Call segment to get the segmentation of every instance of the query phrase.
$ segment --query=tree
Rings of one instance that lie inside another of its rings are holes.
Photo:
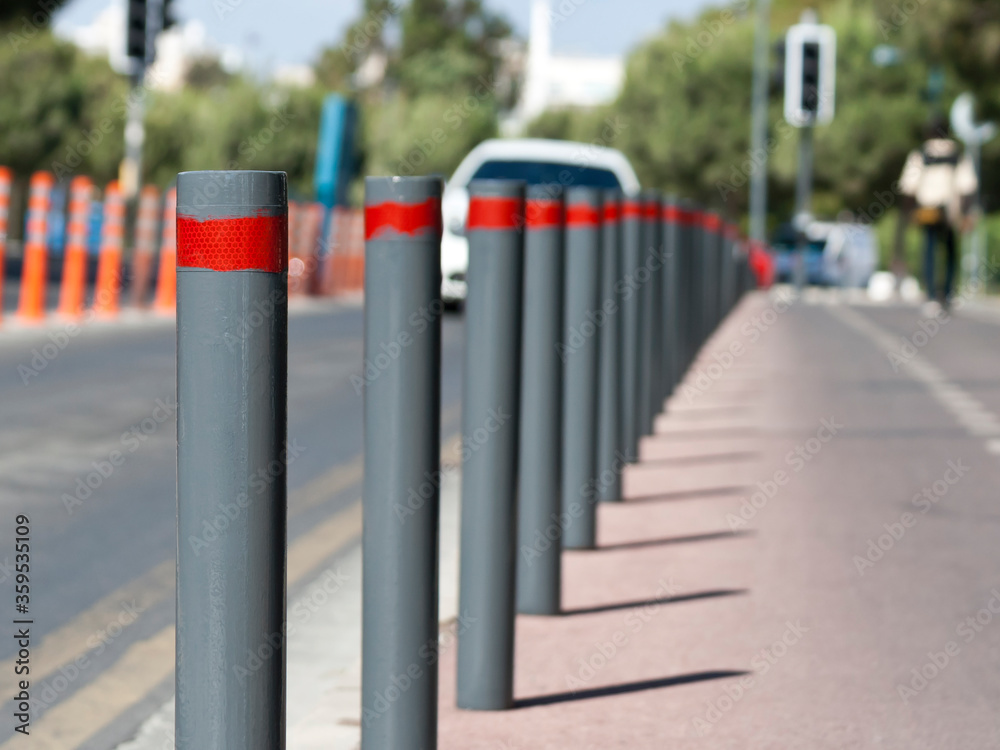
[[[71,44],[56,39],[45,29],[21,44],[0,45],[0,80],[5,81],[0,96],[0,163],[9,166],[17,175],[25,175],[37,169],[49,169],[63,180],[76,173],[89,175],[99,183],[114,178],[122,153],[127,90],[124,80],[111,70],[106,60],[90,57]]]
[[[68,0],[5,0],[0,6],[0,30],[6,34],[13,33],[25,33],[33,37],[31,30],[39,31],[50,26],[53,14]]]

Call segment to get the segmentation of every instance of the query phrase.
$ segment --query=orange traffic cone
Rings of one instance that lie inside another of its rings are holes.
[[[31,178],[29,195],[27,237],[24,250],[18,314],[23,320],[37,322],[45,317],[45,297],[47,277],[47,252],[46,241],[47,217],[51,201],[51,192],[54,182],[53,176],[47,172],[36,172]]]
[[[176,298],[176,188],[171,188],[167,193],[164,207],[159,268],[154,308],[159,314],[173,314],[175,310]]]
[[[72,319],[79,318],[83,313],[86,283],[87,241],[93,184],[90,179],[84,176],[77,176],[72,181],[70,187],[70,197],[68,235],[64,260],[58,311],[60,316]]]
[[[7,167],[0,167],[0,316],[2,316],[2,292],[3,288],[7,238],[9,207],[11,193],[12,173]]]
[[[159,190],[154,186],[145,186],[141,193],[136,223],[134,253],[132,263],[132,282],[130,300],[133,307],[145,307],[151,275],[160,198]]]
[[[118,316],[119,308],[121,257],[122,256],[125,205],[117,181],[111,181],[105,190],[104,213],[95,292],[92,308],[99,317],[105,318]]]

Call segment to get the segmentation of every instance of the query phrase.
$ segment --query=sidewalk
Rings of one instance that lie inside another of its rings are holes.
[[[441,749],[524,750],[673,747],[674,740],[699,737],[693,721],[705,713],[705,704],[740,689],[740,679],[750,679],[751,659],[759,646],[754,634],[744,628],[758,606],[752,593],[760,541],[748,527],[731,530],[726,514],[739,514],[741,498],[762,474],[761,429],[766,407],[760,398],[768,377],[766,350],[749,348],[726,369],[711,356],[714,348],[726,348],[748,316],[767,305],[763,294],[746,299],[713,338],[689,374],[688,384],[705,368],[698,390],[679,389],[655,424],[656,434],[642,442],[640,464],[626,468],[623,480],[626,502],[598,506],[598,550],[564,553],[563,617],[518,616],[515,691],[518,707],[503,713],[468,712],[455,709],[455,652],[450,650],[441,661]],[[773,612],[770,639],[781,639],[789,613]]]
[[[893,373],[881,342],[918,328],[919,314],[911,305],[847,307],[837,293],[812,294],[787,307],[771,292],[748,295],[707,344],[641,448],[641,462],[624,473],[625,502],[598,508],[598,550],[564,554],[563,617],[518,617],[516,635],[515,710],[491,713],[455,709],[455,652],[448,651],[441,662],[440,748],[447,750],[649,749],[987,748],[1000,746],[1000,722],[996,716],[1000,627],[987,628],[997,579],[995,488],[1000,472],[981,439],[966,431],[929,394],[917,371]],[[965,337],[984,332],[960,322],[918,356],[940,358],[946,347],[977,350]],[[922,517],[912,499],[943,476],[949,483],[946,500]],[[860,318],[887,332],[879,341],[848,322]],[[976,467],[952,488],[947,466]],[[899,521],[907,511],[916,521],[905,529]],[[958,384],[935,385],[959,394]]]

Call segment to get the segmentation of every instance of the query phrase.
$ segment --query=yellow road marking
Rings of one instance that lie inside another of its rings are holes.
[[[95,732],[95,727],[101,728],[112,722],[121,712],[140,700],[173,672],[175,629],[169,625],[148,639],[132,644],[111,668],[107,669],[94,681],[67,700],[50,709],[39,721],[32,721],[30,728],[30,746],[35,750],[66,750],[77,747]],[[0,748],[16,748],[25,739],[16,734]]]
[[[173,561],[164,561],[145,574],[133,580],[104,597],[65,625],[47,635],[32,651],[31,666],[32,674],[31,683],[37,690],[45,679],[52,676],[59,668],[81,655],[87,655],[94,649],[99,647],[104,633],[105,640],[117,634],[107,632],[109,625],[116,622],[126,631],[134,622],[129,612],[123,605],[133,605],[140,614],[161,601],[173,596],[175,588],[175,565]],[[14,673],[14,659],[0,665],[0,674],[8,675]],[[120,621],[119,615],[125,615]]]

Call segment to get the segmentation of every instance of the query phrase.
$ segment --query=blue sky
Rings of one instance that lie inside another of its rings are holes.
[[[346,24],[358,14],[361,0],[174,0],[178,16],[183,20],[198,19],[206,26],[209,37],[220,44],[237,46],[257,68],[286,63],[306,63],[314,59],[320,49],[339,40]],[[565,0],[568,7],[576,7],[575,11],[553,29],[553,43],[556,52],[603,55],[622,54],[659,28],[670,18],[689,18],[710,3],[705,0]],[[55,19],[58,28],[88,25],[107,5],[123,0],[71,0]],[[527,34],[531,0],[488,0],[488,5],[508,18],[522,37]],[[558,6],[561,0],[553,0],[553,5]]]

